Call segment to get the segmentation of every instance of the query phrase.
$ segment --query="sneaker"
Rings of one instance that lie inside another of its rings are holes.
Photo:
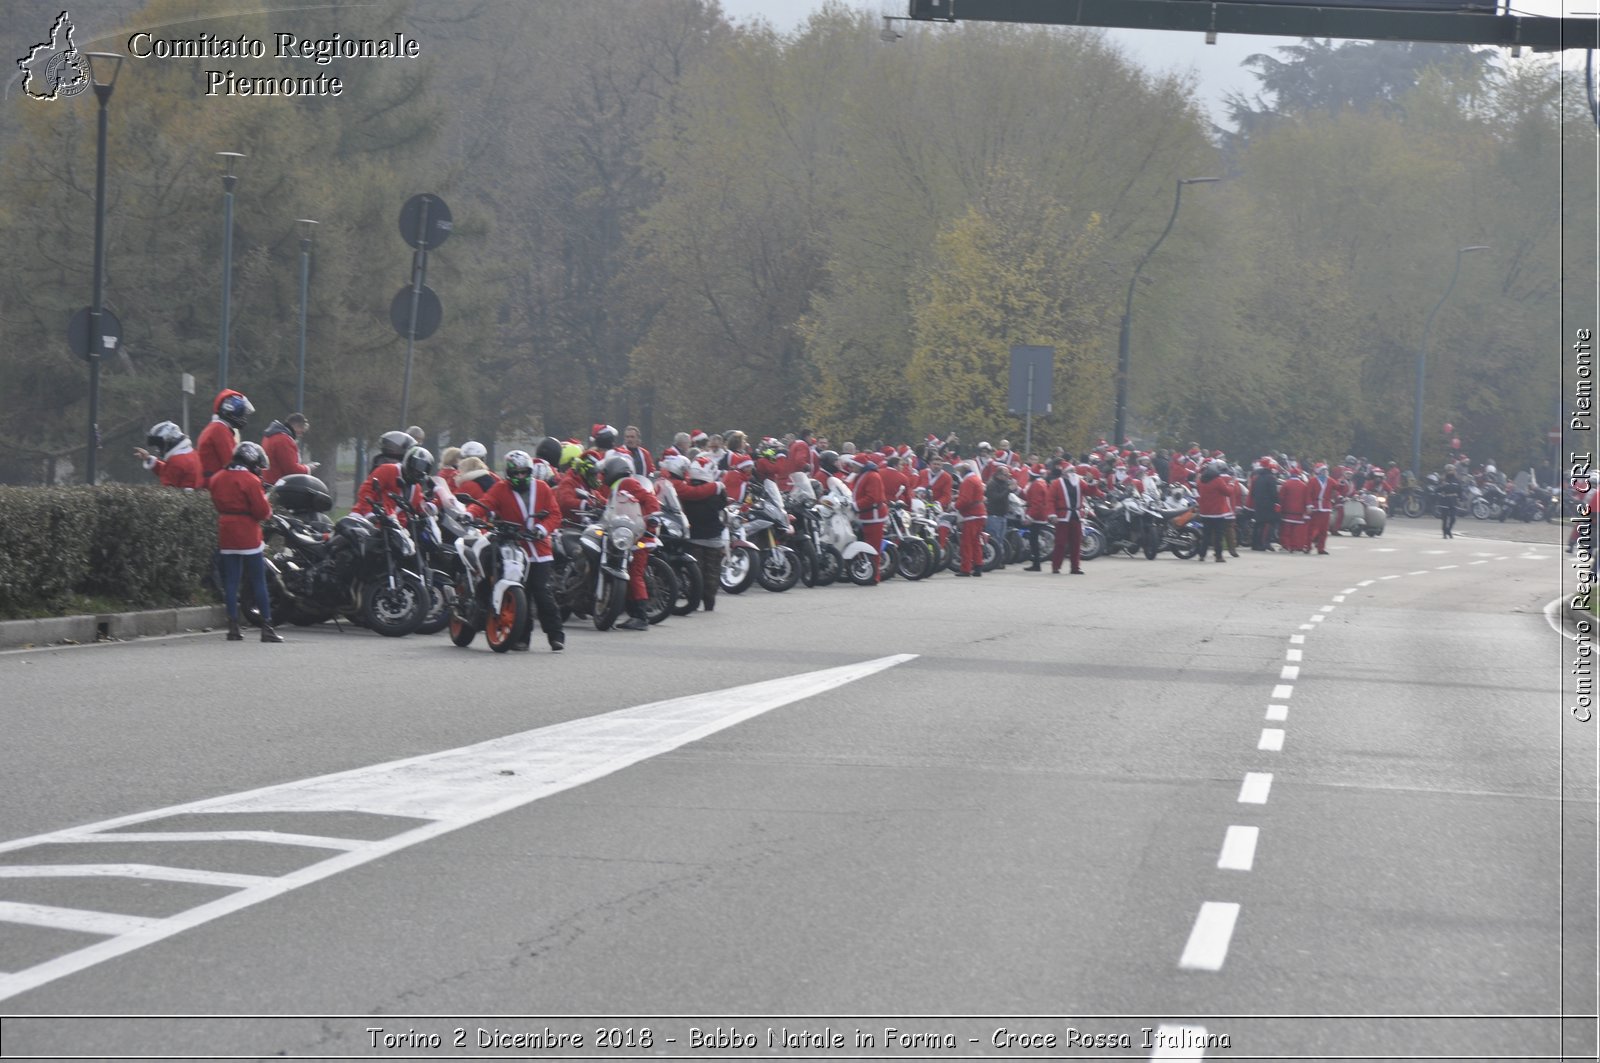
[[[547,641],[552,652],[561,652],[564,648],[564,639],[560,636],[551,636]]]
[[[973,575],[973,573],[965,571],[959,571],[954,574],[957,577],[962,578],[969,577]]]
[[[638,617],[631,617],[626,621],[616,626],[621,630],[636,631],[647,631],[649,626],[645,619]]]

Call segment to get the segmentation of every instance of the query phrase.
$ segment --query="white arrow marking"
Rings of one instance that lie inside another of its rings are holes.
[[[52,843],[134,840],[138,834],[105,835],[119,827],[193,813],[354,811],[435,821],[350,850],[167,918],[149,919],[105,913],[74,913],[35,906],[0,905],[0,921],[37,922],[50,918],[86,931],[91,916],[98,932],[117,936],[15,973],[0,974],[0,1001],[7,998],[386,855],[618,771],[793,702],[812,697],[915,658],[914,654],[900,654],[855,664],[618,710],[451,750],[133,815],[0,844],[0,853]],[[241,832],[194,832],[207,840]]]

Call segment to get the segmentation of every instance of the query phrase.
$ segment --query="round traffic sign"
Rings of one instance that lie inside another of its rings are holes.
[[[428,338],[437,330],[442,320],[442,305],[436,293],[429,287],[423,284],[417,299],[416,323],[413,338],[419,340]],[[390,314],[391,323],[401,337],[407,337],[409,332],[413,290],[409,284],[399,290],[391,303]]]
[[[91,308],[84,307],[73,314],[69,322],[68,335],[69,348],[73,353],[88,359],[94,357],[110,357],[116,353],[122,334],[122,327],[118,318],[108,310],[101,310],[98,343],[95,349],[90,349],[90,324]]]
[[[436,195],[425,193],[413,196],[404,204],[399,217],[399,228],[404,241],[417,250],[429,250],[437,248],[447,239],[452,230],[452,217],[447,205]]]

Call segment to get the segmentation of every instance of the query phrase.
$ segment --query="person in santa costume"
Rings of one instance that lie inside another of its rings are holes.
[[[1214,550],[1216,563],[1223,563],[1227,524],[1233,520],[1233,494],[1231,488],[1231,478],[1223,461],[1212,458],[1204,467],[1197,478],[1197,515],[1203,523],[1206,538],[1196,558],[1203,563],[1208,550]]]
[[[404,432],[392,431],[381,436],[377,463],[363,481],[351,512],[367,516],[382,509],[391,514],[396,514],[396,506],[391,496],[402,493],[400,464],[408,451],[417,444],[415,438]],[[405,524],[405,514],[401,513],[398,518]]]
[[[717,592],[720,586],[721,567],[726,549],[727,534],[723,517],[727,502],[725,487],[720,480],[721,472],[714,457],[703,454],[689,463],[686,478],[675,486],[689,526],[687,551],[697,560],[702,578],[701,608],[706,612],[714,611]]]
[[[1083,524],[1083,512],[1086,486],[1083,478],[1073,466],[1064,460],[1053,464],[1047,484],[1051,518],[1055,525],[1055,543],[1052,558],[1052,574],[1060,574],[1063,562],[1069,562],[1069,574],[1084,574],[1081,565],[1081,551]]]
[[[959,482],[955,502],[955,509],[959,516],[961,528],[959,576],[980,577],[983,573],[982,534],[988,514],[985,502],[985,483],[973,463],[963,462],[955,468]]]
[[[1330,477],[1328,466],[1324,463],[1319,463],[1314,467],[1312,479],[1306,485],[1307,535],[1304,549],[1309,554],[1314,546],[1318,555],[1327,555],[1326,547],[1333,505],[1338,495],[1337,483]]]
[[[1307,486],[1297,466],[1291,464],[1288,477],[1279,487],[1278,498],[1280,532],[1280,543],[1287,552],[1306,552],[1306,516]]]
[[[266,453],[258,444],[246,441],[237,446],[228,465],[211,477],[210,490],[212,503],[218,514],[218,538],[224,594],[229,621],[227,641],[240,641],[239,588],[243,571],[248,568],[260,619],[260,640],[264,643],[280,643],[284,641],[271,627],[270,598],[268,594],[261,523],[273,515],[260,478],[268,465]]]
[[[629,584],[627,608],[630,619],[617,626],[622,630],[645,632],[649,627],[645,607],[649,594],[645,575],[651,551],[658,543],[654,535],[655,516],[660,510],[659,500],[650,485],[632,474],[632,464],[625,456],[614,454],[601,463],[598,470],[601,483],[607,488],[608,498],[635,503],[646,523],[646,531],[632,551],[629,564]]]
[[[134,455],[148,470],[152,471],[163,486],[194,490],[202,488],[205,480],[199,456],[190,440],[174,422],[164,421],[153,426],[147,436],[148,448],[134,448]]]
[[[263,484],[270,487],[284,476],[299,474],[314,474],[319,467],[319,463],[302,463],[300,451],[300,439],[310,427],[308,418],[302,413],[296,412],[289,415],[282,421],[273,421],[263,434],[261,444],[268,455],[269,465]]]
[[[888,515],[888,499],[884,481],[878,470],[878,464],[869,453],[868,459],[860,463],[860,470],[853,485],[853,500],[862,528],[861,538],[878,553],[874,558],[874,586],[878,583],[881,576],[881,562],[883,538]]]
[[[213,417],[203,430],[196,445],[205,486],[209,486],[210,479],[232,462],[235,451],[241,441],[240,432],[255,409],[242,393],[229,389],[225,389],[219,392],[215,400]]]
[[[554,475],[549,463],[534,460],[526,451],[514,450],[505,456],[504,478],[496,482],[483,497],[473,500],[470,507],[480,514],[520,525],[535,536],[535,541],[520,543],[530,558],[526,582],[539,623],[553,653],[564,649],[564,629],[550,584],[551,564],[553,560],[552,540],[562,521],[562,511],[548,482]],[[512,650],[527,650],[530,643],[525,639],[511,645]]]
[[[1040,544],[1042,532],[1050,527],[1053,510],[1050,501],[1049,484],[1045,478],[1045,472],[1031,473],[1029,483],[1025,492],[1026,516],[1029,522],[1030,563],[1024,571],[1037,572],[1042,571]]]

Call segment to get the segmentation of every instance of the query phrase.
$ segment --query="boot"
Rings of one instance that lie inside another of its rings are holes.
[[[263,622],[260,631],[260,641],[263,643],[282,643],[285,641],[283,637],[277,634],[269,624]]]
[[[628,610],[630,618],[617,626],[620,630],[637,631],[647,631],[649,626],[644,614],[642,607],[629,603]]]
[[[243,637],[240,628],[238,617],[233,617],[229,619],[228,630],[226,636],[226,641],[242,641]]]

